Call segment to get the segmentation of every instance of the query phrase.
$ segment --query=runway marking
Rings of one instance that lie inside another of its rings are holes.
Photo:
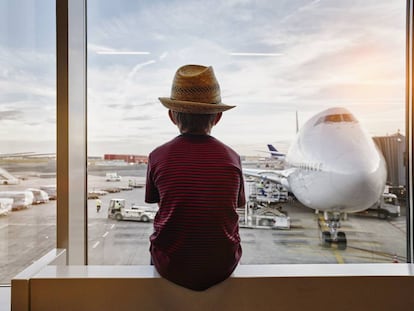
[[[93,246],[92,249],[93,247],[93,249],[97,247],[100,243],[98,240]]]
[[[320,231],[329,231],[329,228],[323,216],[323,215],[318,217],[318,222]],[[331,245],[332,252],[334,255],[336,259],[337,263],[341,264],[345,263],[343,258],[340,253],[336,249],[332,249],[332,247]]]
[[[406,221],[404,220],[399,220],[395,221],[390,221],[389,223],[396,228],[405,234],[406,232]]]
[[[112,224],[110,228],[111,229],[113,229],[115,225],[116,224]]]
[[[344,259],[343,258],[339,253],[338,251],[334,250],[333,252],[337,261],[339,264],[343,264],[344,263]]]
[[[104,238],[109,234],[108,230],[107,232],[106,232],[101,236]]]

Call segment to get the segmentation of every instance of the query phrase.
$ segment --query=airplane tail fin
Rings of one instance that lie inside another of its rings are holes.
[[[285,156],[285,154],[280,152],[281,151],[279,151],[271,144],[267,144],[267,146],[270,152],[272,158],[276,158],[277,159]]]
[[[271,144],[267,144],[269,151],[273,152],[272,151],[278,152],[278,150]]]

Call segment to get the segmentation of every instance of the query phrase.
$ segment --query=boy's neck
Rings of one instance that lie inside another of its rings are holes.
[[[209,130],[207,133],[206,131],[196,132],[185,131],[181,131],[181,134],[184,135],[210,135],[210,134]]]
[[[181,136],[188,136],[186,137],[197,136],[201,137],[204,136],[211,136],[208,134],[204,134],[206,133],[201,134],[200,132],[200,134],[194,133],[181,133]]]

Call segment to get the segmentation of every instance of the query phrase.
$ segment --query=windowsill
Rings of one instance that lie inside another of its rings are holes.
[[[351,277],[356,276],[360,277],[367,276],[414,276],[414,264],[391,264],[305,264],[261,265],[239,265],[233,273],[232,278],[255,278],[278,277]],[[154,267],[149,265],[121,266],[96,266],[91,265],[87,266],[46,266],[31,278],[36,279],[58,278],[62,279],[69,278],[159,278],[159,275]]]
[[[161,278],[153,266],[149,265],[121,266],[66,266],[62,261],[64,250],[54,250],[20,273],[12,282],[12,303],[15,310],[86,310],[90,311],[121,310],[184,310],[190,306],[197,306],[197,310],[267,310],[271,306],[283,310],[320,310],[320,304],[311,302],[317,297],[323,297],[323,305],[335,305],[337,310],[405,310],[414,304],[414,264],[312,264],[254,265],[239,265],[229,279],[203,292],[196,292],[182,288]]]

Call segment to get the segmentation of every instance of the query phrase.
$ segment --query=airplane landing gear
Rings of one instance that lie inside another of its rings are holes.
[[[331,247],[331,243],[336,243],[339,250],[345,250],[347,247],[347,242],[346,235],[343,231],[338,231],[338,228],[340,228],[341,213],[337,212],[338,213],[331,213],[325,212],[324,215],[325,222],[328,230],[322,230],[322,245],[325,247]]]

